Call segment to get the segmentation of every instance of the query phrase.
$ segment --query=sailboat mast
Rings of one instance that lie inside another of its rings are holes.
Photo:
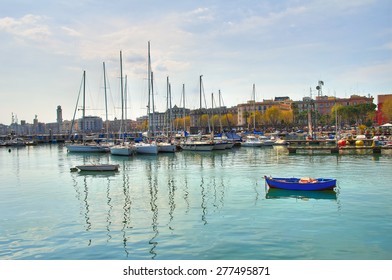
[[[148,118],[148,122],[149,132],[151,129],[151,118],[150,114],[151,92],[151,66],[150,49],[150,41],[148,41],[148,79],[148,103],[147,110]]]
[[[170,92],[169,83],[169,78],[167,75],[167,87],[166,104],[165,121],[165,129],[167,129],[168,131],[167,130],[167,135],[169,134],[169,123],[168,118],[169,102],[169,90]]]
[[[211,99],[212,104],[211,113],[211,120],[212,134],[214,131],[214,93],[211,93],[211,97],[212,101]]]
[[[183,84],[182,92],[183,94],[183,117],[184,131],[184,135],[185,137],[186,125],[186,117],[185,102],[185,84]]]
[[[120,130],[123,134],[123,130],[124,112],[124,101],[123,84],[123,76],[122,59],[122,51],[120,51],[120,78],[121,96],[121,105],[122,115],[120,127]]]
[[[336,91],[335,94],[335,136],[336,146],[338,143],[338,119],[337,108]]]
[[[103,62],[103,67],[104,83],[104,88],[105,100],[105,104],[106,120],[106,132],[107,136],[106,136],[108,139],[108,126],[109,128],[108,117],[107,103],[107,99],[106,82],[106,73],[105,62]]]
[[[312,119],[311,115],[311,111],[312,95],[312,90],[310,87],[310,97],[308,105],[308,125],[309,137],[313,137]]]
[[[199,87],[200,99],[200,109],[202,109],[202,75],[200,75]]]
[[[200,107],[199,118],[198,127],[201,131],[201,127],[202,123],[201,124],[202,116],[202,75],[200,75],[199,80],[199,87],[200,103]]]
[[[84,71],[83,74],[83,106],[82,111],[83,127],[83,132],[85,132],[85,96],[86,80],[86,71]]]
[[[255,84],[253,84],[253,128],[255,132],[255,126],[256,118],[255,114],[256,116],[256,108],[255,93]]]
[[[125,75],[125,79],[124,96],[124,120],[127,120],[127,114],[128,104],[127,106],[128,102],[127,98],[128,96],[128,88],[127,75]]]
[[[124,101],[123,84],[123,76],[122,59],[122,51],[120,51],[120,79],[121,95],[121,100],[122,116],[122,121],[124,118]]]
[[[173,125],[172,110],[172,106],[171,89],[171,85],[169,82],[169,128],[170,132],[167,134],[171,134],[169,135],[171,136],[173,129]]]
[[[221,116],[221,92],[219,89],[218,94],[219,102],[218,100],[219,106],[219,121],[220,129],[220,133],[223,133],[223,130]]]
[[[153,72],[151,72],[151,93],[152,109],[152,119],[151,123],[152,129],[152,134],[154,137],[155,133],[155,124],[154,126],[155,118],[155,114],[154,103],[154,99],[153,92],[154,94],[153,83]]]

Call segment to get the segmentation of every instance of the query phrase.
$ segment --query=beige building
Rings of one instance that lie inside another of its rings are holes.
[[[247,125],[247,119],[252,113],[253,112],[259,112],[263,114],[270,108],[274,106],[278,106],[281,110],[289,110],[291,109],[291,105],[293,101],[288,97],[277,97],[273,100],[264,100],[261,102],[255,102],[252,100],[244,104],[241,104],[237,105],[237,125],[239,126],[243,126]]]

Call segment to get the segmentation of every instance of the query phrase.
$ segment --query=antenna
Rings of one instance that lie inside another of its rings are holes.
[[[324,84],[324,82],[322,81],[318,81],[318,86],[316,88],[318,92],[318,96],[322,96],[322,87]]]

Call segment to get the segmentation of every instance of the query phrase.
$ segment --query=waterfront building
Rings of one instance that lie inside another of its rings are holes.
[[[309,97],[304,97],[302,101],[294,101],[293,104],[295,104],[297,109],[299,113],[307,111],[309,106],[314,105],[314,110],[318,112],[321,115],[326,115],[331,113],[332,108],[336,105],[345,106],[349,106],[361,104],[372,104],[374,98],[370,96],[369,97],[356,95],[351,95],[350,98],[337,98],[333,96],[316,96],[315,101]]]
[[[180,108],[175,105],[171,110],[169,109],[162,113],[158,112],[154,112],[154,116],[151,112],[150,118],[154,125],[154,130],[155,132],[162,131],[166,131],[168,126],[171,124],[169,123],[173,124],[175,119],[179,118],[183,118],[184,112],[184,108]],[[189,116],[190,112],[190,109],[185,109],[185,116]]]
[[[57,111],[56,109],[57,115],[57,133],[61,133],[62,131],[62,121],[63,123],[62,114],[62,109],[60,105],[58,106],[57,107]]]
[[[88,133],[101,132],[103,128],[103,122],[102,118],[95,116],[86,116],[83,118],[78,119],[78,126],[80,131],[85,131],[83,132]]]
[[[377,102],[377,113],[376,120],[378,125],[381,125],[392,121],[391,119],[389,119],[385,116],[382,113],[383,104],[386,100],[391,99],[392,99],[392,94],[383,94],[377,96],[378,101]]]
[[[291,110],[291,106],[293,101],[288,97],[276,97],[273,101],[272,99],[268,100],[265,99],[261,102],[256,102],[253,100],[251,100],[246,103],[237,105],[237,126],[247,126],[247,118],[254,112],[259,112],[263,115],[270,107],[276,106],[280,109],[286,111]]]

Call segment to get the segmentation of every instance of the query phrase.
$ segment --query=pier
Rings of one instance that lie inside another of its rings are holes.
[[[322,153],[337,154],[342,153],[345,151],[370,151],[374,154],[381,154],[381,151],[384,150],[392,149],[392,146],[346,146],[342,147],[334,146],[329,147],[325,146],[312,146],[314,147],[306,146],[297,146],[293,147],[288,147],[289,154],[298,154],[296,153],[305,151],[312,154],[315,152]]]

